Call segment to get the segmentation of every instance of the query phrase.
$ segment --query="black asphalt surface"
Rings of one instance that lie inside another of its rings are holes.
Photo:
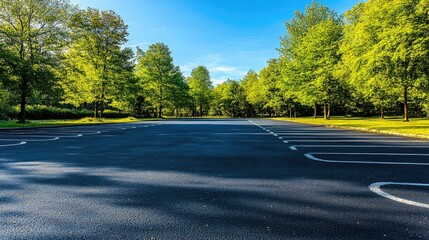
[[[0,131],[0,239],[429,239],[429,142],[393,136],[388,136],[259,119],[214,119],[188,120],[184,119],[140,123]]]

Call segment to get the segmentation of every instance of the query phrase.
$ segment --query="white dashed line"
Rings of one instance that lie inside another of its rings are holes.
[[[336,163],[357,164],[374,164],[395,165],[406,165],[429,166],[429,163],[407,162],[391,162],[385,161],[387,162],[379,161],[362,161],[358,160],[354,161],[346,160],[338,160],[324,159],[313,156],[316,155],[366,155],[387,156],[429,156],[429,154],[418,154],[396,153],[328,153],[318,152],[316,153],[307,153],[303,155],[306,157],[312,160],[321,162]]]
[[[387,185],[408,186],[410,186],[429,187],[429,184],[417,183],[408,183],[388,182],[377,182],[370,185],[369,188],[371,191],[381,196],[401,203],[419,207],[421,207],[429,209],[429,204],[422,203],[394,196],[382,190],[381,191],[381,187]]]
[[[281,140],[284,138],[282,137],[277,137]]]
[[[294,146],[293,146],[288,147],[292,150],[297,151],[297,148]]]
[[[290,142],[286,140],[282,141],[287,144]]]

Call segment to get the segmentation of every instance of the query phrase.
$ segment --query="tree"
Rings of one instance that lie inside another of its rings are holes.
[[[185,77],[183,75],[179,67],[176,67],[173,74],[172,78],[171,97],[170,97],[174,112],[174,117],[179,117],[180,113],[179,114],[180,110],[189,107],[191,104],[192,99],[189,93],[189,87]]]
[[[272,114],[277,115],[281,115],[281,113],[284,108],[285,102],[282,95],[277,83],[281,80],[281,73],[279,67],[279,63],[277,59],[272,59],[268,61],[268,65],[260,71],[259,76],[260,86],[259,91],[264,103],[264,109],[269,113],[270,117]]]
[[[119,80],[122,73],[129,74],[129,67],[131,55],[128,49],[121,50],[121,45],[127,41],[127,27],[119,15],[112,11],[100,11],[97,9],[88,8],[80,11],[74,14],[69,24],[72,31],[72,44],[66,53],[67,61],[67,77],[62,83],[65,93],[64,103],[72,104],[78,106],[84,103],[91,103],[94,107],[94,117],[101,117],[106,106],[113,98],[112,93],[116,92],[114,87],[119,85],[114,82]]]
[[[351,51],[352,55],[344,57],[345,63],[350,70],[352,78],[362,81],[369,81],[376,78],[378,83],[372,86],[381,87],[381,96],[397,92],[401,92],[404,109],[404,122],[409,120],[409,91],[417,85],[419,81],[427,81],[427,67],[429,56],[429,21],[428,16],[429,2],[421,0],[371,0],[356,7],[349,12],[351,19],[345,30],[345,39],[343,51]],[[383,81],[388,83],[383,85],[377,84]]]
[[[228,79],[228,80],[220,84],[214,88],[213,92],[216,99],[212,107],[212,113],[219,115],[235,117],[241,117],[245,116],[245,106],[246,98],[244,90],[238,81]]]
[[[333,95],[337,92],[335,88],[338,86],[338,82],[333,75],[333,71],[340,58],[337,52],[340,38],[342,34],[341,29],[341,18],[335,12],[317,2],[313,2],[306,8],[305,12],[295,12],[295,17],[289,22],[285,24],[288,32],[286,36],[282,38],[282,44],[280,49],[282,65],[287,65],[288,71],[282,71],[289,75],[283,77],[290,81],[286,83],[295,88],[296,95],[303,104],[309,105],[313,105],[316,113],[317,103],[323,103],[324,107],[324,115],[325,119],[330,119],[330,109],[333,99],[336,99]]]
[[[140,90],[137,77],[135,75],[135,59],[134,54],[131,48],[123,48],[119,54],[115,56],[113,64],[112,79],[114,79],[112,88],[112,92],[109,93],[112,101],[110,105],[115,108],[121,110],[131,112],[135,110]]]
[[[208,109],[210,104],[211,92],[213,88],[212,82],[210,79],[210,74],[207,68],[203,66],[199,66],[191,71],[191,76],[187,79],[188,83],[190,96],[193,98],[195,105],[194,110],[198,105],[199,112],[199,116],[202,117],[204,109]]]
[[[148,93],[148,99],[157,109],[158,113],[158,117],[162,117],[163,107],[170,102],[172,94],[171,94],[173,83],[177,73],[177,70],[173,63],[173,59],[171,56],[171,52],[168,47],[168,46],[163,43],[156,43],[149,46],[148,50],[143,55],[137,65],[137,71],[136,73],[143,87]]]
[[[19,92],[20,98],[20,106],[19,121],[24,123],[26,119],[25,112],[27,99],[34,89],[40,86],[52,85],[53,75],[53,68],[58,66],[68,38],[68,29],[66,25],[69,15],[73,8],[66,0],[2,0],[0,3],[0,42],[4,44],[5,49],[8,53],[6,58],[2,60],[13,69],[12,76],[11,89]]]
[[[263,110],[263,107],[265,104],[261,102],[261,98],[259,95],[260,91],[259,90],[260,86],[259,85],[259,78],[258,74],[254,71],[253,70],[249,70],[242,80],[240,84],[242,87],[244,91],[244,93],[246,97],[246,115],[250,117],[254,116],[257,114],[262,114]]]

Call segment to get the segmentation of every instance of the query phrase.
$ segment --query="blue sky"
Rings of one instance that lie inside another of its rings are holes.
[[[163,42],[169,46],[176,65],[180,66],[185,75],[189,75],[192,69],[200,65],[208,67],[214,84],[218,84],[228,79],[241,79],[249,69],[259,71],[265,66],[268,59],[278,57],[277,49],[280,43],[279,37],[285,34],[284,22],[293,18],[294,10],[302,10],[312,1],[292,0],[71,0],[72,3],[77,4],[82,8],[91,7],[103,10],[112,10],[120,15],[128,26],[129,40],[126,46],[134,47],[139,46],[145,50],[151,43]],[[344,13],[360,0],[326,0],[321,2],[340,13]]]

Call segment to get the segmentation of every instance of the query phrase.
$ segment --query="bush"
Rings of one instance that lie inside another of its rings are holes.
[[[93,118],[93,111],[85,109],[72,109],[52,107],[41,105],[28,105],[26,108],[26,118],[36,120],[59,119],[72,119]],[[130,116],[130,114],[111,110],[106,110],[103,114],[102,118],[124,118]],[[19,105],[10,113],[8,115],[9,118],[17,118],[19,111]]]

